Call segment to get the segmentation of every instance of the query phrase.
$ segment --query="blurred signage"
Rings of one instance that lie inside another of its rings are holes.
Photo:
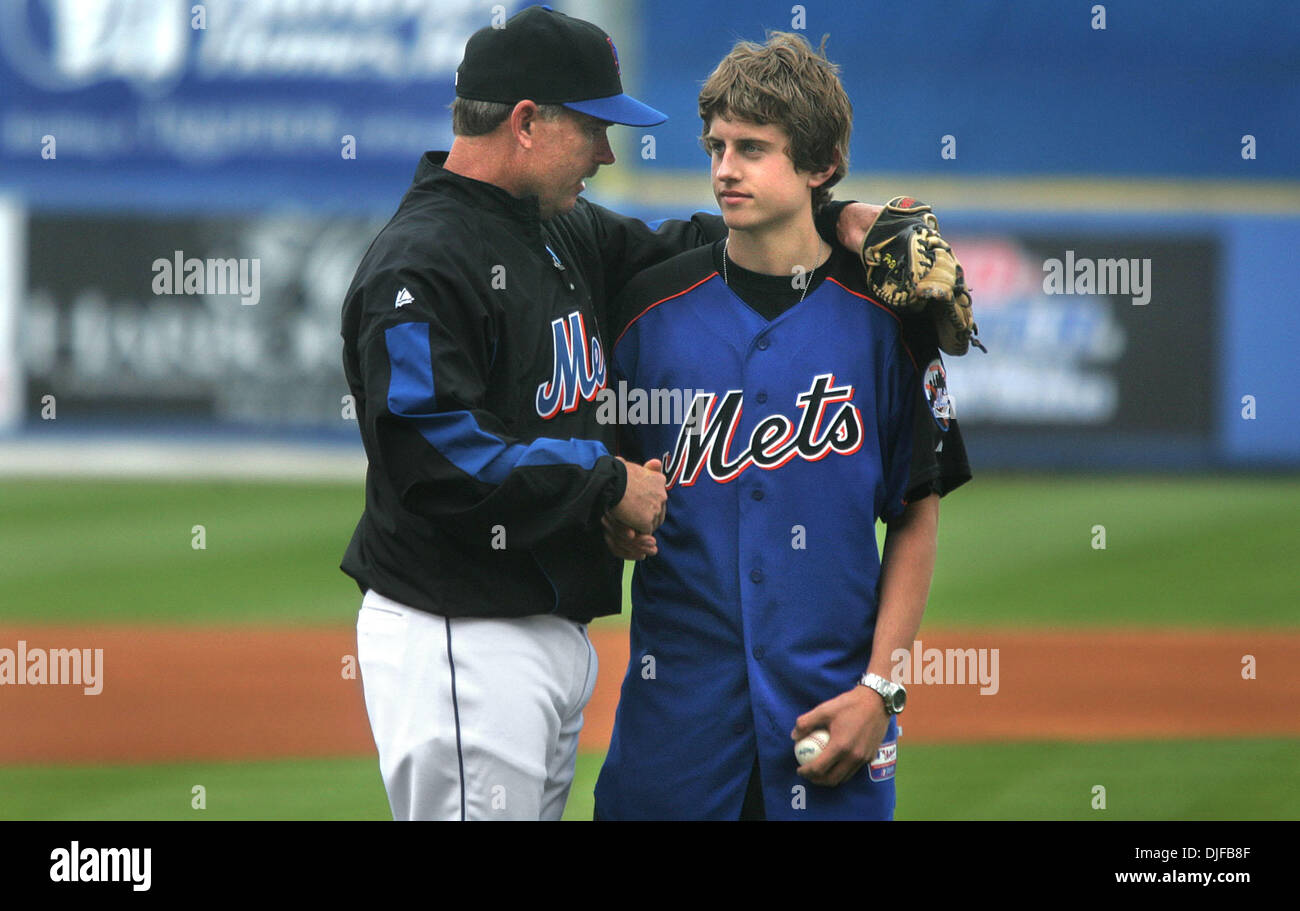
[[[346,410],[340,398],[348,392],[341,368],[340,316],[343,298],[357,264],[382,223],[349,218],[324,220],[291,216],[190,220],[33,214],[30,219],[26,302],[18,317],[18,336],[29,416],[39,412],[42,395],[55,395],[60,417],[159,419],[178,416],[284,425],[337,425]]]
[[[57,394],[61,414],[184,414],[223,420],[319,423],[337,422],[344,388],[338,323],[343,296],[363,252],[383,221],[276,216],[193,219],[33,214],[28,223],[28,300],[17,321],[29,413],[36,413],[42,393]],[[1214,295],[1219,252],[1214,240],[1068,235],[1055,237],[983,234],[953,237],[965,265],[983,338],[991,351],[948,359],[949,387],[964,425],[981,432],[1056,427],[1093,433],[1101,441],[1112,431],[1209,437],[1217,361],[1210,334],[1216,318]],[[1050,280],[1053,261],[1072,264],[1073,283],[1064,294]],[[1123,275],[1113,261],[1146,262],[1116,288]],[[1094,266],[1091,286],[1085,260]]]
[[[1204,238],[1126,237],[1089,235],[1023,236],[1007,235],[953,236],[973,292],[975,315],[990,354],[976,351],[947,361],[950,389],[957,402],[958,417],[968,426],[985,428],[1034,426],[1148,433],[1209,435],[1217,364],[1211,333],[1216,320],[1215,296],[1219,257],[1218,242]]]
[[[469,35],[519,3],[493,4],[477,0],[368,0],[364,2],[275,0],[5,0],[0,15],[0,157],[27,162],[39,159],[43,137],[55,137],[59,159],[212,166],[234,160],[339,158],[344,136],[354,136],[361,166],[397,159],[407,168],[420,152],[450,142],[448,104],[452,100],[455,71]]]

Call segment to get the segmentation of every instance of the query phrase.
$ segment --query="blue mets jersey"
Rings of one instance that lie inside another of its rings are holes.
[[[659,553],[635,565],[629,666],[624,680],[611,746],[595,792],[600,818],[737,819],[757,758],[766,818],[837,819],[891,818],[897,726],[893,718],[876,760],[838,788],[819,787],[798,776],[789,735],[798,715],[853,687],[870,660],[880,573],[874,523],[900,515],[909,497],[945,492],[970,477],[932,340],[907,332],[896,314],[866,295],[856,262],[838,250],[803,300],[768,320],[734,293],[717,270],[721,252],[717,244],[681,255],[634,278],[612,309],[616,338],[611,353],[611,384],[618,394],[622,455],[636,462],[662,457],[668,486],[668,518],[658,531]]]

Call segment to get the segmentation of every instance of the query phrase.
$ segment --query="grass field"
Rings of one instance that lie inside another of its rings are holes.
[[[897,818],[901,820],[1246,820],[1294,820],[1300,817],[1300,773],[1296,769],[1294,740],[1245,739],[1241,740],[1076,744],[1046,743],[961,746],[921,745],[900,749]],[[384,820],[390,816],[375,762],[366,758],[329,760],[54,768],[0,767],[0,820]],[[592,793],[602,758],[596,754],[581,755],[565,819],[590,820],[592,812]],[[1106,809],[1092,809],[1093,786],[1106,787]],[[193,787],[204,787],[205,809],[193,809]]]
[[[940,556],[925,624],[943,626],[1147,626],[1296,628],[1298,618],[1293,550],[1300,537],[1300,478],[1061,478],[983,477],[945,502],[941,519]],[[352,624],[359,593],[336,568],[362,504],[355,484],[8,480],[0,481],[0,623]],[[1160,743],[919,745],[900,752],[898,819],[1300,819],[1295,740],[1217,740]],[[373,759],[110,767],[0,768],[0,819],[383,819],[388,811]],[[566,817],[587,819],[600,755],[583,754]],[[1108,810],[1091,810],[1090,788],[1107,786]],[[191,787],[207,788],[207,810],[191,810]],[[1105,526],[1106,548],[1094,549],[1095,525]],[[206,548],[193,548],[195,525],[202,525]]]
[[[941,515],[940,554],[925,623],[948,625],[1064,625],[1297,626],[1294,548],[1300,537],[1300,478],[1212,478],[1166,479],[982,478],[948,497]],[[361,490],[350,484],[7,480],[0,483],[6,521],[0,524],[1,621],[224,623],[288,622],[330,624],[353,622],[359,598],[354,584],[336,569],[361,508]],[[1106,549],[1092,548],[1095,525],[1106,527]],[[204,526],[205,550],[191,547],[195,525]]]

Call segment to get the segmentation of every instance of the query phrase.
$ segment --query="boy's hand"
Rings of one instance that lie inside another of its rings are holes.
[[[889,718],[880,695],[867,687],[859,686],[817,706],[797,719],[791,738],[796,742],[818,728],[826,728],[830,734],[829,743],[820,756],[798,768],[798,774],[819,785],[837,786],[855,774],[874,757],[888,728]]]

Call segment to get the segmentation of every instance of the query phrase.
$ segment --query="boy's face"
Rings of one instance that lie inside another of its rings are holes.
[[[705,147],[711,157],[711,174],[713,190],[728,228],[742,230],[758,230],[783,227],[805,212],[811,213],[811,189],[825,181],[826,176],[797,171],[786,151],[790,139],[784,128],[774,124],[760,125],[748,121],[714,116],[704,137]]]

